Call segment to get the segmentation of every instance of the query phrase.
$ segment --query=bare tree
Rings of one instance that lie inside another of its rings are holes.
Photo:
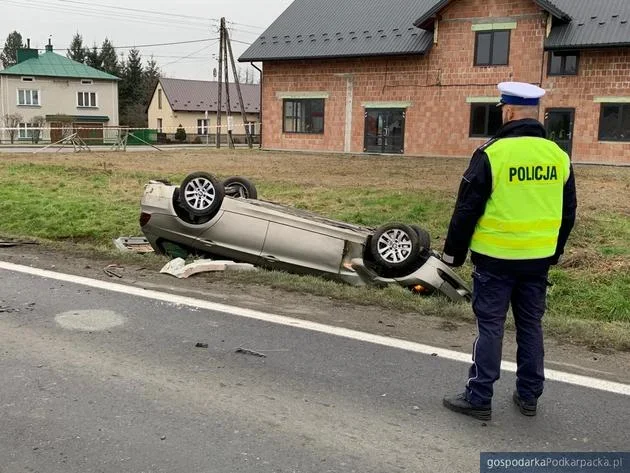
[[[13,144],[15,140],[16,132],[17,134],[19,124],[23,122],[23,117],[18,113],[14,113],[12,114],[5,114],[2,118],[4,125],[8,130],[9,135],[11,144]]]
[[[31,121],[32,126],[34,127],[32,131],[32,139],[33,143],[37,144],[41,139],[42,129],[44,126],[46,121],[45,117],[39,115],[32,118]]]

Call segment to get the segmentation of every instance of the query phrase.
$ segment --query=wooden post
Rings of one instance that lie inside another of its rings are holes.
[[[232,66],[234,79],[238,95],[246,136],[249,148],[253,148],[253,143],[251,135],[249,131],[245,109],[240,86],[240,82],[238,78],[236,67],[233,55],[230,41],[229,36],[227,30],[225,32],[226,42]]]
[[[221,126],[222,104],[222,88],[223,58],[224,38],[225,22],[225,18],[222,17],[220,21],[220,42],[219,61],[218,84],[218,92],[217,115],[216,143],[216,148],[221,148]]]

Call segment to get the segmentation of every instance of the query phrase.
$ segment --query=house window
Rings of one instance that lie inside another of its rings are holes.
[[[158,109],[162,110],[162,90],[160,89],[158,89]]]
[[[97,108],[97,94],[94,92],[78,92],[77,97],[77,106],[81,108]]]
[[[20,123],[18,126],[18,138],[21,139],[32,139],[33,137],[33,129],[36,128],[35,124],[29,123]]]
[[[40,103],[39,90],[30,90],[18,89],[18,100],[17,104],[21,106],[37,106],[41,105]]]
[[[493,137],[502,126],[502,109],[494,103],[479,103],[477,104],[471,104],[470,137]]]
[[[599,136],[599,141],[619,141],[630,142],[630,103],[625,104],[602,104],[601,109]]]
[[[246,127],[246,134],[247,132],[251,135],[255,135],[256,131],[256,122],[247,122]]]
[[[324,134],[324,99],[285,99],[283,106],[284,112],[283,133],[289,133]]]
[[[93,81],[89,79],[83,79],[82,81],[81,79],[81,84],[84,85],[92,85],[93,83]]]
[[[482,31],[476,33],[475,54],[475,66],[487,66],[508,65],[509,61],[510,35],[510,30],[500,30],[496,31]]]
[[[579,52],[561,52],[552,51],[549,53],[548,74],[549,76],[558,75],[578,75]]]
[[[30,77],[26,76],[24,77],[22,77],[21,80],[23,82],[34,82],[34,77]]]
[[[198,119],[197,122],[197,134],[200,135],[207,135],[208,133],[208,120],[206,119]]]
[[[158,133],[162,133],[163,125],[163,120],[162,118],[158,118],[157,121],[157,131]]]

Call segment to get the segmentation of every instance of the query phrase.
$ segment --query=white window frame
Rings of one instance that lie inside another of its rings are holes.
[[[41,99],[41,91],[38,89],[17,89],[16,96],[17,94],[17,106],[36,107],[40,107],[42,102]],[[21,91],[23,93],[24,103],[20,103],[20,95]],[[34,92],[37,99],[37,103],[34,102]]]
[[[35,124],[31,123],[19,123],[18,126],[18,139],[24,139],[24,140],[33,138],[33,130],[38,127]]]
[[[96,92],[82,91],[78,91],[76,100],[77,108],[98,108],[98,95]],[[80,104],[79,98],[81,95],[83,104]],[[91,103],[91,97],[94,96],[94,104]],[[88,105],[86,105],[86,96],[88,99]]]
[[[35,82],[35,78],[31,76],[22,76],[21,79],[22,82]]]
[[[89,79],[82,79],[81,82],[82,85],[93,85],[93,80]]]
[[[204,118],[197,120],[197,134],[200,135],[208,135],[209,131],[209,120]]]
[[[158,133],[162,133],[163,127],[163,119],[161,118],[157,118],[157,131]]]

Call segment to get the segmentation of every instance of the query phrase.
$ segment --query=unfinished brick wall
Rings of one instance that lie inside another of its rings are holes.
[[[544,108],[576,108],[573,150],[573,161],[630,163],[630,143],[603,143],[598,141],[600,106],[593,98],[603,96],[630,96],[630,49],[594,50],[581,52],[578,77],[547,77],[547,58],[543,50],[548,15],[531,0],[457,0],[444,10],[438,23],[436,42],[427,56],[384,57],[323,60],[274,61],[264,63],[263,90],[263,147],[272,149],[333,151],[343,152],[346,126],[347,77],[352,76],[352,96],[351,153],[362,153],[364,148],[364,102],[393,102],[408,103],[405,134],[405,154],[425,156],[468,156],[486,140],[469,137],[471,107],[466,97],[498,97],[496,83],[512,80],[540,84],[549,91],[543,102],[540,119],[544,119]],[[282,133],[282,92],[315,92],[328,93],[325,103],[325,133],[321,135],[292,134]],[[472,29],[473,22],[488,18],[509,19],[517,23],[516,29],[511,30],[509,66],[474,67],[475,33]]]

